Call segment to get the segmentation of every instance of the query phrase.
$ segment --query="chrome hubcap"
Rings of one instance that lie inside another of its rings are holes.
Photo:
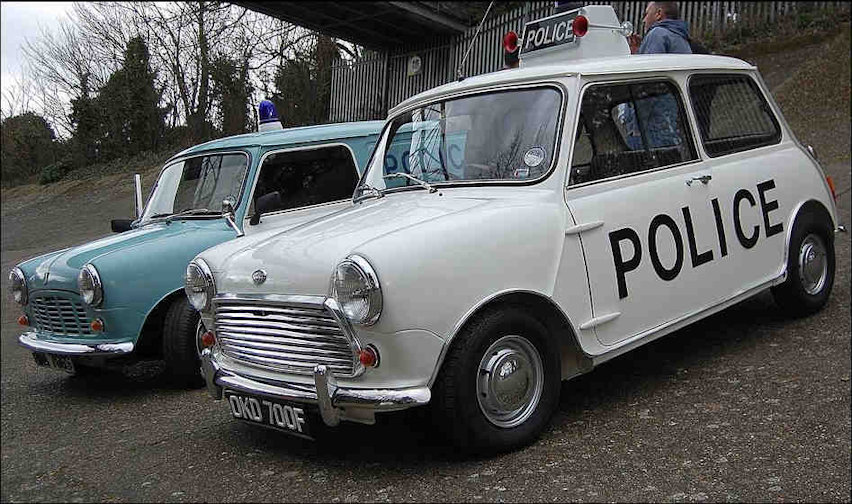
[[[476,388],[478,403],[486,418],[494,425],[504,428],[514,427],[526,421],[533,413],[541,397],[544,380],[544,371],[542,361],[538,351],[531,342],[520,336],[511,335],[502,337],[493,343],[484,354],[479,364]]]
[[[826,281],[828,270],[826,256],[826,249],[821,238],[813,234],[809,234],[804,240],[800,248],[798,258],[799,274],[802,285],[807,294],[813,295],[818,294],[823,288]]]

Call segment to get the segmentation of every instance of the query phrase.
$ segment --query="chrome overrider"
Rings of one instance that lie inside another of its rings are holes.
[[[431,400],[431,392],[427,386],[398,389],[361,389],[340,387],[325,365],[316,365],[313,370],[314,386],[283,382],[271,384],[240,376],[222,368],[215,359],[210,349],[206,347],[201,354],[202,369],[209,395],[216,400],[222,400],[224,389],[276,398],[291,401],[317,405],[324,423],[329,426],[337,426],[342,418],[357,421],[364,421],[357,417],[347,418],[345,408],[355,408],[368,409],[374,412],[398,410],[426,404]]]
[[[46,341],[38,338],[35,331],[28,331],[19,336],[18,343],[31,351],[65,355],[119,355],[133,352],[134,346],[133,342],[88,344],[78,343],[61,343]]]

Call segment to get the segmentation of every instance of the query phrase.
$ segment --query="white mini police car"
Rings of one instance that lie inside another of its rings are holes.
[[[810,151],[795,139],[754,66],[737,59],[703,55],[631,55],[612,8],[591,6],[529,24],[521,46],[521,68],[456,81],[410,98],[391,111],[373,156],[348,207],[285,232],[271,232],[211,248],[197,256],[187,271],[188,292],[206,327],[202,361],[209,391],[216,400],[225,397],[233,417],[309,437],[315,422],[335,425],[342,420],[372,424],[376,413],[429,404],[452,439],[467,447],[505,450],[528,443],[544,429],[559,400],[560,382],[769,288],[786,313],[803,316],[823,308],[834,283],[834,233],[839,230],[832,186]]]

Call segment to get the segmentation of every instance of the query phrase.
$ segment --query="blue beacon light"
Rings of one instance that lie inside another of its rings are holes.
[[[259,124],[258,131],[260,132],[284,129],[283,128],[279,119],[277,111],[273,103],[269,100],[262,100],[258,107]]]

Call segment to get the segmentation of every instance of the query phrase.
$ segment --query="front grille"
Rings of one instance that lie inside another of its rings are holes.
[[[36,296],[31,302],[31,307],[33,318],[33,325],[36,329],[58,334],[81,335],[91,335],[90,321],[84,307],[76,295],[51,294]]]
[[[225,355],[240,362],[301,374],[311,374],[315,365],[324,364],[337,376],[353,376],[355,372],[353,353],[348,340],[332,314],[322,307],[311,308],[297,307],[252,300],[222,300],[215,303],[215,327],[217,338]]]

